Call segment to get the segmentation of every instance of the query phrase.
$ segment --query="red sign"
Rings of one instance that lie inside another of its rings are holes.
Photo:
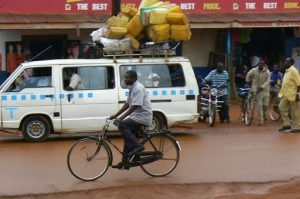
[[[183,10],[187,13],[199,14],[206,13],[272,13],[295,12],[300,12],[300,0],[167,0],[173,3],[180,5]],[[138,7],[141,1],[142,0],[121,0],[123,6],[127,6]]]
[[[70,13],[91,13],[112,14],[112,0],[0,0],[0,12],[3,13],[31,14],[49,14]]]

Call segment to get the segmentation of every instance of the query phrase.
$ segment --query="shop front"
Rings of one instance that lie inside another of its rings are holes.
[[[263,58],[272,71],[272,65],[278,63],[281,67],[285,57],[290,56],[294,57],[296,63],[300,63],[300,4],[299,0],[210,0],[170,0],[171,3],[175,3],[181,6],[182,10],[188,15],[193,36],[191,40],[182,44],[182,55],[188,57],[195,68],[196,75],[205,76],[214,66],[217,61],[224,62],[234,81],[238,84],[242,84],[244,72],[250,69],[253,65],[256,57]],[[138,7],[140,0],[122,0],[122,6],[127,6]]]
[[[86,50],[91,41],[90,33],[104,24],[107,19],[111,16],[112,10],[112,0],[53,0],[49,1],[33,0],[22,1],[16,0],[2,0],[0,6],[0,49],[1,67],[2,71],[0,79],[2,79],[10,73],[21,63],[27,60],[41,60],[50,59],[73,58],[81,58],[85,56]]]

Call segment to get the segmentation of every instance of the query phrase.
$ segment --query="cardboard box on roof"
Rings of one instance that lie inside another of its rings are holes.
[[[160,8],[156,8],[158,9],[151,10],[150,13],[150,24],[155,25],[164,24],[168,23],[167,22],[166,18],[168,11],[167,9]]]
[[[180,6],[178,5],[175,6],[169,9],[169,13],[182,13],[182,10]]]
[[[130,17],[134,17],[138,12],[138,10],[134,8],[126,6],[122,6],[124,7],[121,7],[121,12],[129,16]]]
[[[152,5],[153,6],[158,7],[170,4],[170,2],[168,1],[164,2],[160,1]]]
[[[131,18],[131,17],[125,14],[126,13],[119,12],[117,16],[121,18],[123,18],[127,20],[129,22]]]
[[[158,0],[142,0],[142,2],[140,4],[139,9],[141,9],[141,8],[150,6],[156,3],[158,3]]]
[[[170,25],[168,24],[162,24],[158,25],[155,25],[151,26],[151,28],[153,32],[153,39],[155,42],[159,42],[169,40],[170,38]]]
[[[110,27],[126,27],[129,21],[128,22],[128,18],[124,17],[113,16],[109,18],[106,22],[106,24]]]
[[[171,24],[172,25],[188,25],[189,23],[189,21],[187,17],[184,13],[168,13],[167,16],[167,23]]]
[[[190,30],[189,26],[185,25],[171,25],[171,39],[175,40],[176,41],[186,41],[190,40],[190,39],[192,35],[191,31]]]
[[[129,34],[128,33],[125,37],[125,38],[129,38],[131,40],[131,44],[134,50],[135,49],[136,50],[140,48],[140,44],[138,40],[137,40]]]
[[[145,7],[140,9],[140,13],[141,21],[144,26],[146,26],[150,25],[150,11],[157,8],[158,7],[152,6],[147,6],[149,7]]]
[[[127,28],[123,27],[109,27],[106,32],[105,34],[106,38],[113,39],[122,39],[127,33]]]
[[[140,15],[135,15],[129,22],[127,25],[127,29],[128,33],[129,34],[134,37],[136,38],[139,34],[143,31],[144,27],[141,22],[140,17]]]

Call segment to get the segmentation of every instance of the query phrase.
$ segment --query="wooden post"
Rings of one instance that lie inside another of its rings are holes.
[[[113,16],[117,16],[118,14],[121,10],[121,5],[120,0],[112,0],[112,14]]]

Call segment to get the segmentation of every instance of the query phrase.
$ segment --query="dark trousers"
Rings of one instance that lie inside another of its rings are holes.
[[[228,98],[227,95],[225,95],[218,98],[219,101],[223,101],[223,103],[221,103],[221,107],[219,113],[220,121],[223,122],[224,120],[228,120],[230,119],[229,114]]]
[[[137,137],[138,133],[142,126],[142,125],[129,118],[120,122],[119,127],[118,125],[119,130],[123,136],[124,140],[124,146],[123,153],[123,157],[126,157],[129,152],[135,147],[139,145],[141,145],[138,141]]]

